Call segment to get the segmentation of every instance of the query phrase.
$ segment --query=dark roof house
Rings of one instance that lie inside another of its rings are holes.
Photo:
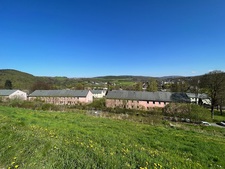
[[[155,92],[137,91],[132,91],[120,90],[117,90],[113,91],[108,91],[106,98],[109,99],[133,100],[156,101],[173,102],[190,102],[189,99],[185,93],[181,93],[163,92]]]

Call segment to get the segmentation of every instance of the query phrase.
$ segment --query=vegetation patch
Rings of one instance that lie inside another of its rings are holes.
[[[225,168],[225,163],[223,159],[225,150],[225,141],[224,136],[202,129],[205,132],[200,132],[192,130],[193,126],[188,126],[177,128],[172,128],[165,125],[148,125],[129,121],[95,117],[86,115],[85,111],[69,112],[48,112],[40,110],[32,110],[0,106],[0,166],[14,168],[96,168],[197,168]],[[209,127],[208,129],[218,130],[217,128]],[[220,132],[225,133],[220,128]]]
[[[210,111],[207,109],[198,105],[192,104],[184,104],[176,103],[173,103],[166,105],[164,109],[163,110],[163,114],[166,116],[175,118],[179,121],[182,119],[190,119],[190,121],[195,122],[202,121],[202,120],[206,121],[210,121],[212,120],[210,116]]]

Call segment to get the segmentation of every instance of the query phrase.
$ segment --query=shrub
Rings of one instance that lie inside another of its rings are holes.
[[[13,99],[9,101],[9,105],[13,107],[21,107],[23,101],[19,99]]]
[[[183,118],[187,118],[192,120],[193,121],[210,120],[210,114],[209,110],[205,109],[205,108],[198,105],[192,104],[176,103],[172,103],[168,105],[163,109],[163,114],[166,116],[179,118],[179,119]]]
[[[101,98],[103,99],[96,99],[91,103],[88,105],[87,106],[88,108],[99,109],[104,109],[105,107],[105,98]]]

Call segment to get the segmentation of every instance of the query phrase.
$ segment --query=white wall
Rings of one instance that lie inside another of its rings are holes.
[[[25,92],[18,90],[16,91],[10,95],[9,94],[9,99],[16,99],[27,100],[27,94]]]

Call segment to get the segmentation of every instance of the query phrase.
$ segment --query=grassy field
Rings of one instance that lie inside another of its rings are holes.
[[[23,168],[42,169],[44,168],[51,169],[90,168],[140,168],[152,168],[157,169],[166,168],[170,169],[175,168],[179,169],[188,168],[225,168],[225,162],[224,158],[225,150],[225,128],[220,128],[189,125],[180,124],[172,128],[165,123],[160,123],[153,125],[144,124],[122,120],[96,117],[88,115],[81,111],[67,113],[63,112],[48,112],[14,108],[0,106],[0,168]]]

